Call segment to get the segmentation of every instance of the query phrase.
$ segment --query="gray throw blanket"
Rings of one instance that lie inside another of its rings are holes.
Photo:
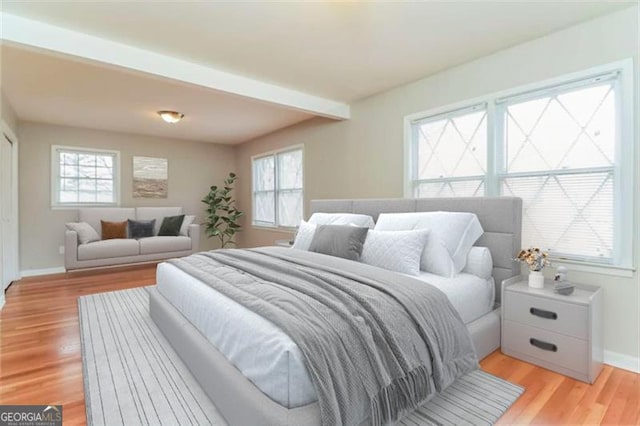
[[[355,262],[314,253],[282,248],[271,247],[249,250],[216,250],[169,261],[175,266],[280,327],[299,346],[318,397],[322,425],[358,425],[362,423],[377,425],[394,421],[448,386],[458,377],[479,367],[468,331],[444,293],[434,287],[399,274]]]

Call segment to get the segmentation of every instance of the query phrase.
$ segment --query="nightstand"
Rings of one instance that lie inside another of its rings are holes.
[[[502,353],[529,362],[588,383],[593,383],[602,369],[603,349],[603,311],[602,290],[597,287],[577,284],[573,294],[565,296],[553,292],[553,281],[545,281],[545,287],[540,289],[530,288],[525,277],[514,277],[502,282]]]
[[[291,248],[292,246],[291,241],[288,239],[279,239],[274,242],[274,243],[276,246],[285,247]]]

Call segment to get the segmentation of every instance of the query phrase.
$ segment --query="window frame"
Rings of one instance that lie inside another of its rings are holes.
[[[304,218],[305,205],[304,200],[305,187],[304,145],[295,145],[280,149],[268,151],[263,153],[251,156],[251,180],[252,184],[251,191],[252,213],[252,226],[255,228],[273,230],[281,230],[290,231],[295,230],[298,226],[284,226],[279,224],[279,194],[284,191],[299,190],[297,189],[280,189],[279,183],[278,162],[278,155],[295,151],[300,151],[302,156],[302,186],[300,189],[303,201],[302,206],[302,217]],[[258,191],[255,190],[256,186],[256,177],[254,171],[254,161],[271,156],[274,158],[274,224],[266,222],[256,221],[256,211],[255,194],[258,192],[273,192],[264,190]]]
[[[83,207],[116,207],[120,205],[121,195],[120,185],[121,179],[120,151],[114,150],[88,148],[84,147],[57,145],[51,145],[51,167],[50,171],[51,187],[51,208],[56,210],[71,209],[75,209]],[[79,153],[102,154],[109,154],[113,156],[113,184],[114,202],[83,202],[65,203],[59,201],[60,181],[60,159],[58,153],[60,151],[67,151]]]
[[[508,101],[520,100],[528,100],[560,91],[570,90],[571,85],[579,86],[587,80],[614,73],[618,75],[615,85],[617,116],[618,120],[615,153],[616,163],[614,167],[614,242],[612,263],[596,262],[592,259],[578,258],[552,257],[552,262],[571,264],[572,269],[628,277],[635,271],[634,258],[633,233],[623,231],[633,229],[634,197],[633,191],[635,130],[634,105],[634,85],[633,58],[626,59],[522,86],[516,87],[448,105],[409,115],[404,117],[404,198],[415,198],[417,157],[417,142],[414,131],[414,124],[419,121],[460,111],[475,105],[486,103],[487,115],[487,173],[485,177],[485,196],[501,196],[500,184],[504,176],[504,110]]]

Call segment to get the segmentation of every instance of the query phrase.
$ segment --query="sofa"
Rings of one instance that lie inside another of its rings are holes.
[[[155,219],[154,236],[140,239],[111,239],[96,241],[84,244],[79,244],[77,232],[66,229],[65,234],[65,269],[70,270],[147,262],[189,255],[199,250],[200,236],[200,226],[196,224],[189,225],[187,236],[157,236],[160,227],[164,217],[182,215],[183,211],[182,207],[140,207],[136,208],[83,208],[78,210],[78,222],[85,222],[92,226],[101,238],[101,220],[113,222],[120,222],[128,220],[146,220]]]

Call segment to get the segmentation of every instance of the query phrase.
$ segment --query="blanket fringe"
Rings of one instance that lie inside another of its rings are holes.
[[[395,379],[387,386],[381,389],[377,396],[371,399],[371,414],[372,424],[376,426],[392,422],[397,421],[402,414],[409,410],[415,409],[425,401],[433,392],[432,385],[429,379],[429,370],[424,366],[420,366],[411,371],[407,376]]]

